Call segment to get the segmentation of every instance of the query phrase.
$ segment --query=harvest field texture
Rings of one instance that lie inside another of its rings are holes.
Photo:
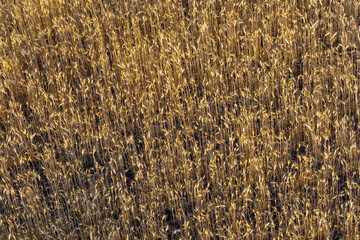
[[[208,0],[157,0],[128,1],[122,0],[0,0],[0,239],[360,239],[360,92],[360,2],[353,0]]]

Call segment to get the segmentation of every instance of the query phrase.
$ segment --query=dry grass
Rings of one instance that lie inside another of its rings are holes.
[[[1,0],[0,8],[0,239],[304,239],[360,239],[360,128],[359,124],[360,48],[360,6],[358,1],[278,0],[151,1],[77,0]]]

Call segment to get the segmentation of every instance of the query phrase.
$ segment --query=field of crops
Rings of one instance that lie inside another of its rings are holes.
[[[0,0],[0,239],[313,239],[360,239],[360,2],[355,0],[140,0]]]

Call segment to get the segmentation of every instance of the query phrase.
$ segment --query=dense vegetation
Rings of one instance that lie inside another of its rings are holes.
[[[359,1],[321,0],[217,0],[209,1],[187,0],[178,1],[162,0],[123,1],[109,0],[1,0],[0,9],[0,239],[284,239],[360,239],[360,131],[359,127],[360,105],[360,8]]]

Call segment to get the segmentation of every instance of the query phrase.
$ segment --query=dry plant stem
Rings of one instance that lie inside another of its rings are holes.
[[[358,1],[278,0],[150,1],[76,0],[72,1],[38,0],[0,1],[0,239],[360,239],[360,161],[359,94],[360,78],[360,5]]]

